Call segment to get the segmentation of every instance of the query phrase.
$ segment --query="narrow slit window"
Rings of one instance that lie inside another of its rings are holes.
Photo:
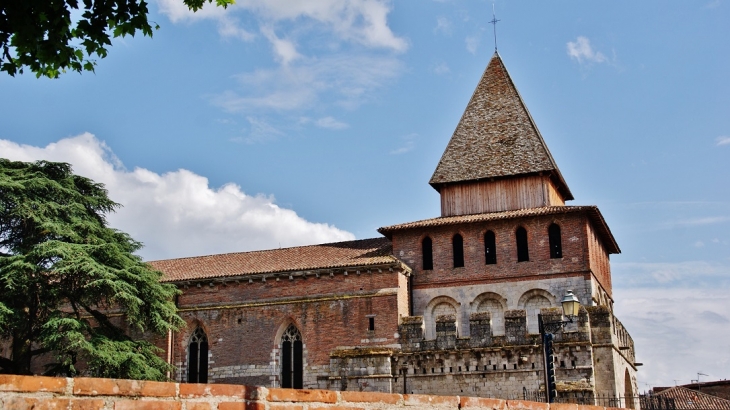
[[[453,250],[453,267],[456,268],[460,267],[464,267],[464,260],[463,241],[463,237],[459,234],[455,234],[452,240]]]
[[[492,264],[497,264],[495,236],[494,232],[490,230],[484,234],[485,256],[485,262],[487,265]]]
[[[550,252],[550,258],[562,258],[562,249],[561,230],[559,225],[552,223],[548,229]]]
[[[430,237],[425,237],[422,241],[422,248],[423,266],[423,270],[433,270],[433,254],[432,241]]]
[[[518,262],[529,261],[528,242],[526,229],[523,227],[519,227],[516,231],[517,256]]]
[[[375,330],[375,326],[374,317],[369,317],[368,320],[368,329],[369,331],[373,331]]]

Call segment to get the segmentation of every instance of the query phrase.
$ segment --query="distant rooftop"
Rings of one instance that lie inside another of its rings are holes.
[[[730,401],[722,398],[686,388],[682,386],[677,386],[666,389],[654,394],[655,397],[659,397],[667,399],[672,399],[676,410],[701,410],[730,409]]]

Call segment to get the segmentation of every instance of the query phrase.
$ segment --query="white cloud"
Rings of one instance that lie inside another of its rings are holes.
[[[704,242],[698,240],[698,241],[695,242],[694,245],[696,248],[700,248],[705,246]]]
[[[434,32],[438,33],[449,34],[451,33],[451,26],[452,26],[451,22],[448,18],[444,17],[438,17],[437,20],[437,24],[435,28],[434,27]]]
[[[724,216],[715,216],[713,217],[706,217],[678,220],[665,222],[661,226],[667,229],[671,229],[679,227],[692,227],[708,225],[714,225],[724,223],[730,221],[730,217]]]
[[[579,36],[575,42],[567,42],[567,52],[570,58],[577,60],[581,64],[585,62],[592,63],[599,63],[606,62],[607,58],[603,53],[593,50],[589,39],[583,36]]]
[[[201,20],[212,20],[217,21],[218,31],[221,36],[237,38],[244,41],[251,41],[255,39],[256,35],[240,26],[238,19],[232,15],[230,6],[226,9],[205,2],[204,7],[196,12],[192,12],[182,1],[172,0],[158,0],[159,11],[164,14],[174,23],[189,23]]]
[[[705,261],[685,261],[681,262],[612,262],[614,282],[627,286],[636,287],[647,286],[652,287],[660,284],[664,286],[684,286],[688,284],[699,286],[725,280],[730,286],[730,266],[718,263],[713,263]]]
[[[635,341],[637,361],[645,365],[639,368],[638,376],[639,380],[652,386],[674,386],[674,379],[678,379],[680,384],[690,383],[690,379],[695,379],[698,371],[708,374],[707,380],[719,380],[730,376],[730,307],[730,300],[727,287],[717,287],[709,289],[699,289],[691,287],[677,289],[645,288],[629,289],[621,288],[614,291],[616,313]]]
[[[412,151],[416,145],[415,141],[418,135],[416,133],[412,133],[401,137],[403,143],[400,147],[393,150],[388,153],[394,155],[398,155],[406,153]]]
[[[471,53],[472,54],[476,54],[479,44],[479,39],[480,38],[476,37],[469,36],[465,38],[466,47],[467,51]]]
[[[125,206],[108,218],[111,225],[128,233],[145,244],[140,254],[148,259],[156,259],[321,243],[354,239],[354,235],[328,224],[309,222],[297,215],[295,211],[278,206],[272,196],[258,195],[253,196],[245,194],[238,185],[230,183],[218,188],[210,187],[207,178],[184,169],[159,174],[143,168],[136,168],[132,171],[126,170],[107,145],[90,134],[86,133],[75,137],[63,139],[43,147],[22,145],[6,140],[0,140],[0,151],[5,158],[24,161],[45,160],[69,162],[74,166],[74,172],[105,184],[111,198]]]
[[[316,120],[308,117],[301,117],[299,120],[299,124],[312,124],[316,126],[316,127],[333,130],[340,130],[344,129],[349,128],[348,124],[337,120],[330,116],[326,116],[328,117],[323,117]]]
[[[716,138],[716,145],[719,146],[730,145],[730,136],[720,136]]]
[[[330,116],[329,116],[318,119],[313,123],[318,127],[327,129],[338,130],[344,129],[349,127],[349,125],[343,122],[337,120]]]
[[[283,65],[287,65],[292,61],[301,57],[301,56],[297,51],[295,45],[289,40],[277,37],[272,28],[267,26],[261,28],[262,34],[271,42],[277,61],[281,62]]]
[[[243,90],[237,92],[227,91],[212,98],[212,102],[230,112],[241,112],[257,109],[282,111],[311,108],[320,105],[321,96],[326,95],[337,104],[349,107],[355,107],[368,99],[372,91],[379,88],[402,71],[402,62],[392,57],[383,57],[356,55],[338,55],[320,59],[308,59],[299,61],[290,65],[266,70],[262,69],[236,76]]]
[[[253,17],[257,24],[265,26],[280,22],[306,19],[315,22],[333,32],[341,40],[349,41],[361,44],[367,47],[384,48],[400,52],[405,51],[409,45],[406,40],[395,35],[387,25],[387,16],[390,11],[390,2],[386,0],[306,0],[293,2],[289,0],[240,0],[226,10],[208,4],[196,13],[190,12],[180,0],[158,0],[159,10],[175,23],[207,19],[218,21],[220,25],[229,25],[228,30],[220,30],[221,34],[240,31],[248,33],[233,16],[243,12]]]
[[[448,65],[444,62],[437,64],[434,68],[434,72],[439,75],[441,75],[446,74],[450,72],[450,69]]]

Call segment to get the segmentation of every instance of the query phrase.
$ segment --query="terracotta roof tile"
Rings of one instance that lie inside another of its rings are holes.
[[[374,238],[353,241],[259,251],[232,253],[155,261],[149,262],[154,268],[163,272],[162,282],[173,282],[200,279],[242,276],[254,274],[336,268],[368,266],[387,264],[399,262],[392,255],[392,243],[386,238]]]
[[[551,207],[530,208],[507,211],[455,216],[440,217],[395,225],[378,228],[378,232],[392,239],[392,234],[397,231],[411,229],[442,226],[469,223],[494,221],[536,216],[573,213],[586,213],[593,224],[598,234],[603,240],[608,252],[613,254],[620,253],[620,250],[602,215],[596,206],[555,206]]]
[[[655,397],[660,397],[668,399],[673,399],[676,410],[683,410],[706,409],[710,410],[719,409],[730,409],[730,401],[718,397],[693,390],[681,386],[677,386],[662,391],[653,395]]]
[[[431,185],[438,190],[441,184],[497,178],[544,172],[549,174],[566,200],[571,200],[573,197],[545,143],[509,75],[499,55],[495,53],[487,67],[456,128],[430,181]]]

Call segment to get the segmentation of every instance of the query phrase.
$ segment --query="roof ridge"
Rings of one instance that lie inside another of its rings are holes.
[[[523,208],[511,210],[506,210],[491,212],[485,212],[470,214],[459,215],[439,216],[431,218],[427,218],[403,223],[390,225],[378,228],[378,233],[381,229],[385,229],[406,224],[414,224],[427,221],[438,220],[442,220],[452,218],[456,219],[468,217],[472,217],[491,214],[495,215],[500,214],[528,212],[533,212],[537,210],[555,209],[575,211],[576,210],[592,208],[598,208],[594,205],[557,205],[553,206],[546,206],[530,208]]]
[[[145,263],[161,262],[178,260],[195,259],[210,257],[216,257],[228,255],[250,254],[268,252],[279,250],[284,250],[304,248],[327,245],[331,245],[378,240],[384,240],[390,242],[386,237],[376,237],[374,238],[355,239],[350,241],[328,242],[318,244],[302,245],[279,248],[260,249],[256,250],[246,251],[230,252],[210,254],[194,256],[189,256],[177,258],[159,259],[157,260],[145,261]]]

